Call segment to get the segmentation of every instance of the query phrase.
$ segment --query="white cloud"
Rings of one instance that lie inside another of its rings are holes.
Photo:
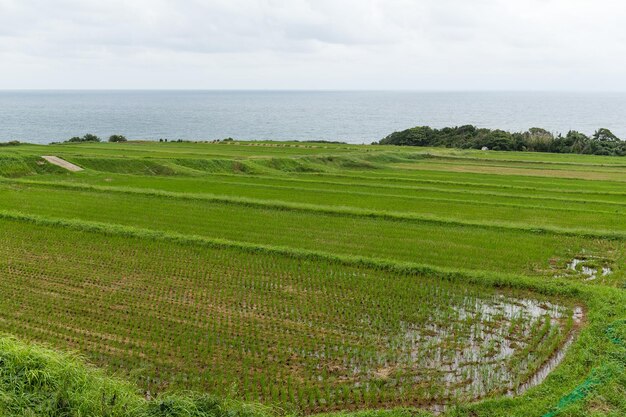
[[[616,0],[530,0],[513,2],[508,0],[113,0],[0,0],[0,88],[265,88],[462,89],[626,89],[626,80],[622,75],[626,67],[626,5]]]

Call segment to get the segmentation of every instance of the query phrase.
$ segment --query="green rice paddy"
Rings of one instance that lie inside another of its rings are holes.
[[[122,144],[24,145],[0,150],[0,333],[63,352],[77,352],[87,361],[126,381],[111,380],[101,398],[123,386],[125,400],[141,413],[171,397],[183,403],[206,393],[240,411],[250,404],[262,404],[270,414],[364,413],[370,414],[442,413],[453,416],[626,415],[626,276],[624,271],[626,230],[626,163],[617,157],[489,152],[308,143],[241,142],[225,143],[128,143]],[[16,393],[15,377],[25,378],[5,356],[25,348],[8,338],[0,346],[0,410],[9,415],[38,415],[43,399],[31,399],[31,379]],[[56,155],[85,169],[74,174],[41,160],[42,155]],[[97,412],[71,415],[124,415],[123,407],[108,403]],[[46,415],[63,415],[53,400],[46,402]],[[195,402],[195,413],[151,415],[203,415]],[[58,358],[43,349],[40,357]]]

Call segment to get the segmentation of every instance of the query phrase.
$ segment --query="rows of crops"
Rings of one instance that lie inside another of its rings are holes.
[[[326,189],[304,189],[300,187],[271,187],[255,184],[249,185],[230,182],[220,187],[218,181],[213,180],[208,184],[204,183],[212,188],[202,194],[280,201],[296,204],[308,204],[321,205],[337,210],[347,206],[352,208],[382,212],[404,213],[405,217],[418,216],[430,218],[456,218],[462,221],[504,223],[520,226],[529,225],[540,227],[552,226],[566,228],[580,228],[582,224],[589,229],[606,230],[616,226],[625,228],[624,215],[626,211],[626,204],[624,196],[616,196],[613,201],[605,201],[589,198],[528,198],[524,195],[518,196],[470,193],[455,193],[448,190],[437,191],[420,189],[403,190],[405,195],[393,191],[377,190],[365,192],[352,192],[346,189],[337,190],[337,186],[331,186]],[[193,192],[192,196],[197,194],[200,187],[189,187]],[[102,184],[111,191],[111,180]]]
[[[3,329],[24,338],[80,350],[99,362],[124,371],[131,370],[142,386],[154,393],[170,386],[208,390],[225,394],[234,389],[247,399],[298,404],[305,412],[340,407],[376,407],[405,401],[410,404],[479,397],[489,393],[517,387],[529,377],[562,340],[572,326],[571,309],[535,296],[468,285],[461,287],[432,278],[399,275],[320,262],[306,262],[265,255],[246,254],[231,250],[213,250],[85,233],[4,221],[0,232],[1,286],[0,316]]]
[[[192,390],[309,413],[324,411],[469,404],[479,399],[513,395],[515,400],[467,406],[469,415],[499,415],[515,403],[517,416],[534,416],[551,408],[591,374],[602,374],[603,399],[593,398],[595,408],[626,410],[619,400],[619,346],[605,336],[622,318],[626,198],[624,168],[615,158],[490,153],[302,143],[160,144],[132,143],[71,145],[11,147],[0,155],[0,331],[59,349],[75,349],[91,361],[136,382],[147,399],[175,390]],[[55,154],[86,168],[82,173],[68,173],[40,161],[40,154]],[[594,393],[587,390],[574,405],[583,417],[592,406],[581,401]]]
[[[72,218],[161,230],[260,244],[269,244],[295,248],[391,259],[448,267],[553,276],[564,272],[569,262],[584,251],[589,255],[602,255],[603,266],[617,270],[620,242],[603,239],[587,239],[557,234],[540,234],[525,230],[507,230],[460,225],[373,218],[369,216],[348,216],[321,212],[277,209],[271,206],[256,206],[156,196],[60,188],[18,184],[0,185],[0,210],[9,210],[59,218]],[[515,246],[508,245],[512,241],[516,242]]]

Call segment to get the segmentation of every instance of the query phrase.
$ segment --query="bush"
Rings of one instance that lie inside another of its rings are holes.
[[[85,134],[82,138],[77,136],[73,137],[66,141],[66,143],[73,143],[92,142],[100,142],[101,140],[99,137],[93,134]]]
[[[121,135],[114,135],[110,136],[108,141],[111,142],[127,142],[127,138],[125,136]]]
[[[99,137],[93,134],[85,134],[82,139],[83,139],[84,142],[100,142],[101,140]]]

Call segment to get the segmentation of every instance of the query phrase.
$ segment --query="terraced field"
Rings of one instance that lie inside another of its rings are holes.
[[[626,378],[625,320],[626,161],[610,157],[486,152],[309,143],[132,143],[0,147],[0,301],[0,332],[57,349],[78,351],[92,362],[133,382],[147,399],[182,389],[275,407],[276,413],[310,414],[336,411],[417,409],[463,416],[625,415]],[[52,154],[85,169],[71,173],[40,158]]]

